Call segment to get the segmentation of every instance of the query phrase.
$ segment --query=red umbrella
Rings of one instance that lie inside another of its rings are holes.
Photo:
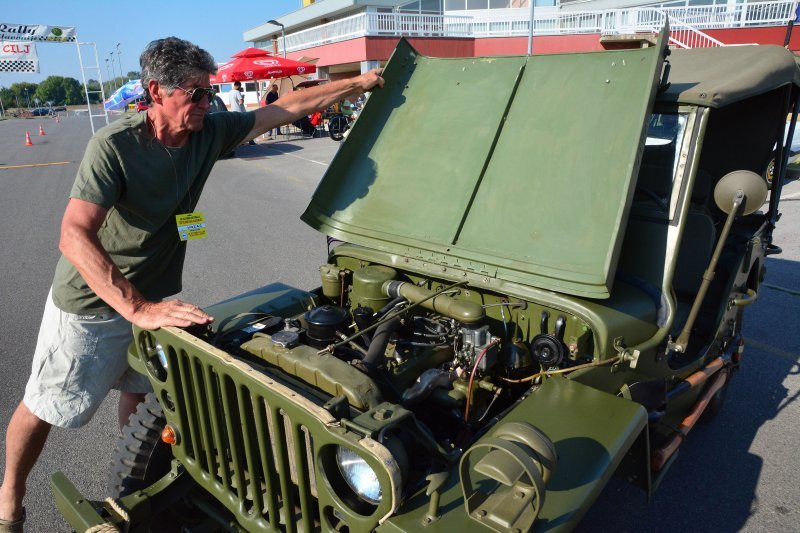
[[[211,83],[223,83],[237,81],[246,81],[264,79],[269,79],[310,74],[316,72],[316,65],[273,56],[263,50],[255,48],[248,48],[233,55],[234,59],[218,66],[218,71],[216,75],[211,77]]]
[[[263,49],[253,47],[249,47],[234,54],[230,57],[238,58],[247,57],[258,57],[271,56],[271,54]]]

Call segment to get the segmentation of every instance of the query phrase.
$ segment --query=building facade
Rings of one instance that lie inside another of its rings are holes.
[[[319,77],[335,79],[354,75],[385,63],[400,38],[405,36],[421,54],[439,57],[469,57],[534,53],[541,54],[596,50],[644,45],[661,28],[666,17],[670,20],[672,46],[691,47],[757,43],[784,45],[795,51],[800,49],[800,32],[792,32],[797,9],[797,0],[684,0],[676,2],[644,3],[640,0],[534,0],[532,7],[527,0],[422,0],[400,2],[393,0],[303,0],[299,9],[243,32],[243,39],[253,45],[290,58],[316,63]]]

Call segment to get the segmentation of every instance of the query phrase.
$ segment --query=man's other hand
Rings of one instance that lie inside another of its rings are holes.
[[[188,327],[194,324],[204,325],[213,322],[214,318],[206,313],[196,305],[178,300],[169,300],[160,302],[143,302],[135,311],[130,321],[138,327],[146,329],[156,329],[166,326]]]

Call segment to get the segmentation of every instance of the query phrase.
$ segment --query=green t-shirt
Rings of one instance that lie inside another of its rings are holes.
[[[188,142],[181,148],[167,148],[153,137],[146,122],[146,112],[117,121],[101,129],[89,142],[70,196],[108,208],[107,216],[98,233],[101,243],[123,275],[149,300],[156,301],[180,292],[186,244],[179,239],[175,215],[194,211],[207,178],[219,156],[233,150],[253,128],[255,120],[254,113],[216,113],[205,116],[203,130],[190,134]],[[107,311],[111,308],[92,291],[71,263],[62,255],[56,268],[53,285],[53,302],[63,311],[76,314]]]

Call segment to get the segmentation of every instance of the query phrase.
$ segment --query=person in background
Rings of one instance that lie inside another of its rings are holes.
[[[246,113],[208,113],[215,95],[209,78],[217,69],[212,55],[192,43],[173,36],[150,42],[140,57],[142,80],[149,107],[144,113],[126,116],[99,130],[89,141],[62,218],[59,247],[61,254],[47,300],[25,394],[7,426],[4,473],[0,494],[0,533],[22,533],[26,514],[22,504],[28,476],[40,456],[52,427],[77,428],[88,423],[112,387],[121,390],[118,413],[121,428],[150,389],[149,381],[128,366],[127,347],[132,341],[132,324],[145,329],[209,324],[214,319],[198,306],[172,297],[182,290],[182,272],[188,240],[205,237],[206,228],[196,229],[198,219],[204,221],[202,213],[194,212],[207,179],[220,155],[279,125],[289,123],[345,97],[384,86],[377,68],[360,76],[284,96],[281,101]]]
[[[228,93],[228,97],[230,105],[230,111],[237,112],[245,112],[246,110],[244,103],[244,96],[242,92],[241,84],[239,81],[235,81],[232,90]],[[252,139],[247,143],[250,145],[256,145],[255,141]]]
[[[233,112],[245,112],[244,99],[241,88],[241,83],[238,81],[234,81],[233,88],[228,94],[229,106],[229,110]]]
[[[274,103],[278,100],[279,96],[278,91],[278,86],[275,84],[273,84],[270,90],[267,94],[265,98],[266,106]],[[274,131],[270,130],[267,135],[270,141],[273,137],[273,132]],[[283,135],[281,130],[279,126],[277,129],[277,135]]]

